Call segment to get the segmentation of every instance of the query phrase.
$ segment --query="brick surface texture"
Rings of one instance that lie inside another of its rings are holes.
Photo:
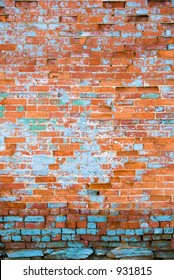
[[[135,247],[150,248],[154,250],[173,249],[174,217],[174,50],[174,1],[166,0],[116,0],[112,1],[92,0],[0,0],[0,182],[1,248],[6,251],[11,250],[35,250],[58,249],[75,247],[99,249],[112,249],[122,244]]]

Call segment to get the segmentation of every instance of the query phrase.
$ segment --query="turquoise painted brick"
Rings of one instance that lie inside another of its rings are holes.
[[[151,93],[147,94],[142,94],[141,97],[143,99],[157,99],[161,96],[158,94],[154,93]]]
[[[174,230],[174,228],[164,228],[164,233],[167,234],[173,234]]]
[[[144,234],[144,230],[142,229],[135,229],[135,235],[143,235]]]
[[[25,221],[28,222],[44,222],[44,217],[42,216],[27,216],[26,218],[25,216]]]
[[[107,241],[105,242],[112,241],[120,241],[120,237],[118,236],[102,236],[101,239],[103,241]]]
[[[162,234],[163,233],[163,229],[161,228],[154,228],[154,234]]]
[[[58,208],[67,207],[67,203],[48,203],[48,208]]]
[[[107,235],[111,236],[115,236],[116,234],[116,230],[107,230]]]
[[[72,247],[77,248],[82,248],[86,246],[81,242],[72,241],[68,241],[67,243],[68,247],[74,248]]]
[[[41,242],[41,237],[39,236],[32,236],[32,242]]]
[[[96,235],[97,235],[98,231],[97,229],[87,229],[87,234]]]
[[[119,229],[121,230],[116,230],[116,234],[118,235],[122,235],[125,234],[125,230]]]
[[[60,241],[58,242],[51,242],[47,243],[47,248],[59,248],[66,247],[66,242]]]
[[[174,44],[170,44],[166,47],[168,47],[168,50],[174,50]]]
[[[103,216],[88,216],[88,221],[91,222],[106,222],[107,218]]]
[[[50,236],[43,236],[41,239],[42,242],[50,242],[51,239]]]
[[[11,223],[5,223],[4,228],[7,229],[14,228],[14,222],[9,222]]]
[[[144,229],[144,234],[153,234],[154,233],[154,229],[152,228],[144,228],[143,231]]]
[[[1,236],[16,235],[20,235],[20,230],[18,229],[8,229],[4,230],[0,230],[0,234]]]
[[[77,234],[82,235],[87,233],[87,230],[84,228],[79,228],[81,229],[77,229],[76,232]]]
[[[72,235],[66,234],[62,234],[62,240],[65,241],[70,241],[77,240],[77,238],[75,234],[70,234]]]
[[[41,230],[42,235],[54,235],[61,234],[61,229],[45,229]]]
[[[96,223],[89,222],[87,225],[87,228],[90,229],[96,229],[97,225],[96,227]]]
[[[66,216],[56,216],[55,218],[56,222],[65,222],[66,220]]]
[[[22,240],[21,236],[19,235],[15,235],[17,236],[12,236],[12,241],[19,242]]]
[[[173,220],[174,220],[174,216],[168,215],[165,216],[163,215],[159,216],[150,216],[150,220],[157,222],[157,221],[162,222],[169,222]]]
[[[125,230],[125,234],[128,235],[135,235],[135,231],[133,230],[127,229],[129,230]]]
[[[45,255],[43,254],[42,250],[18,250],[13,252],[12,251],[8,252],[7,253],[8,257],[13,259],[14,258],[22,258],[37,257],[41,257]]]
[[[143,150],[143,144],[134,144],[133,148],[135,148],[133,149],[139,151]]]
[[[41,231],[37,229],[23,229],[22,231],[21,229],[21,234],[24,235],[40,235]]]
[[[23,218],[22,217],[14,216],[8,216],[4,217],[4,222],[22,222],[23,220]]]
[[[62,234],[75,234],[75,229],[63,228],[62,230]]]
[[[165,164],[161,163],[153,162],[155,163],[149,163],[147,164],[147,168],[152,169],[156,169],[165,167]]]

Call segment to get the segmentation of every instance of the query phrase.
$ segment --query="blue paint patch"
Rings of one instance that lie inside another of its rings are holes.
[[[0,235],[4,237],[4,236],[8,238],[8,235],[20,235],[20,230],[18,229],[8,229],[4,230],[0,230]]]
[[[5,202],[14,202],[18,199],[17,198],[16,196],[11,196],[13,197],[7,196],[9,197],[0,197],[0,201]]]
[[[174,230],[174,228],[164,228],[164,234],[173,234]]]
[[[81,229],[76,229],[76,233],[82,235],[87,233],[87,230],[84,228],[79,228]]]
[[[148,228],[149,224],[148,226],[148,223],[144,222],[139,224],[141,225],[140,226],[143,228]]]
[[[18,251],[13,251],[7,252],[7,255],[8,257],[13,259],[14,258],[22,258],[37,257],[41,257],[45,255],[43,254],[42,250],[16,250]]]
[[[141,7],[141,3],[133,2],[126,2],[126,6],[129,7]]]
[[[163,233],[163,229],[161,228],[154,228],[154,234],[162,234]]]
[[[109,65],[110,64],[110,60],[106,59],[102,59],[102,64],[105,65]]]
[[[96,236],[98,232],[98,230],[96,229],[87,229],[87,234],[94,235]]]
[[[5,223],[4,228],[7,229],[14,228],[14,222],[10,222],[12,223]]]
[[[96,223],[89,222],[87,225],[87,228],[90,229],[96,229],[97,225],[96,227]]]
[[[174,216],[167,215],[165,216],[150,216],[150,220],[154,221],[155,222],[169,222],[173,220],[174,220]]]
[[[75,229],[63,228],[62,229],[62,234],[75,234]]]
[[[126,229],[128,230],[125,230],[125,234],[128,235],[135,235],[135,231],[130,229]]]
[[[164,110],[164,106],[157,106],[159,107],[155,107],[155,112],[163,112]]]
[[[49,157],[46,155],[36,155],[38,156],[33,156],[32,159],[31,167],[32,169],[32,174],[37,175],[48,175],[49,171],[49,166],[50,164],[54,164],[55,162],[55,158],[51,157]]]
[[[141,99],[156,99],[160,97],[160,95],[158,94],[152,93],[148,93],[150,94],[143,94],[141,95]]]
[[[40,235],[41,231],[37,229],[22,229],[21,232],[22,235],[32,235],[30,236],[35,235]]]
[[[28,222],[44,222],[44,217],[42,216],[27,216],[26,218],[25,216],[25,221]]]
[[[144,230],[142,229],[135,229],[135,235],[144,235]]]
[[[168,50],[174,50],[174,44],[168,44],[167,47]]]
[[[147,168],[152,169],[164,168],[165,166],[165,164],[161,163],[148,163],[147,166]]]
[[[107,235],[111,236],[115,236],[116,234],[116,230],[107,230]]]
[[[142,33],[140,32],[134,32],[136,33],[130,32],[123,32],[121,33],[123,38],[130,38],[128,37],[141,38],[142,37]]]
[[[167,37],[171,37],[171,33],[172,35],[171,30],[166,30],[166,35]]]
[[[117,229],[119,230],[116,230],[116,234],[118,235],[122,235],[125,234],[125,230],[121,229]]]
[[[133,148],[135,149],[133,150],[139,151],[143,150],[143,144],[134,144]]]
[[[66,235],[62,234],[62,240],[65,241],[73,241],[77,240],[77,238],[75,234],[67,235],[69,234]]]
[[[136,14],[141,15],[147,15],[148,14],[148,10],[143,8],[142,9],[138,9],[136,12]]]
[[[68,247],[74,248],[72,247],[77,248],[84,248],[85,246],[83,243],[79,242],[74,242],[71,241],[67,242]]]
[[[97,52],[101,51],[103,49],[101,48],[103,47],[99,46],[95,48],[91,48],[92,51]]]
[[[67,203],[48,203],[48,208],[60,208],[67,207]]]
[[[80,81],[80,85],[83,86],[87,86],[91,84],[89,81]]]
[[[106,222],[107,218],[103,216],[88,216],[88,221],[91,222]]]
[[[61,229],[43,229],[42,231],[41,229],[42,235],[49,235],[56,236],[57,234],[61,234]]]
[[[12,236],[12,241],[19,242],[22,240],[21,236],[19,235],[15,235],[17,236]]]
[[[118,236],[101,236],[101,240],[106,242],[111,241],[118,241],[119,242],[120,241],[120,237]]]
[[[55,218],[56,222],[65,222],[67,218],[65,217],[67,216],[56,216]]]
[[[4,222],[22,222],[23,220],[23,218],[22,217],[14,216],[8,216],[4,217]]]
[[[50,236],[43,236],[41,239],[42,242],[50,242],[51,239]]]

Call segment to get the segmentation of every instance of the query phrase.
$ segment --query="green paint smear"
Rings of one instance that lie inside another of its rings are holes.
[[[23,112],[25,110],[24,106],[21,106],[17,107],[17,112]]]
[[[4,111],[5,110],[5,106],[0,105],[0,111]]]
[[[46,130],[46,126],[42,125],[32,125],[34,126],[31,126],[30,125],[29,130]]]
[[[143,99],[156,99],[160,97],[160,95],[159,94],[151,93],[149,94],[142,94],[141,97]]]

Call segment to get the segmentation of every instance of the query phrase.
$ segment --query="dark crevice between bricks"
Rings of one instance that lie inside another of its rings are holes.
[[[78,18],[77,16],[61,16],[59,20],[59,22],[64,23],[73,23],[77,22]]]
[[[110,1],[105,1],[107,2],[103,2],[103,7],[106,8],[113,8],[111,9],[116,8],[125,8],[125,2],[127,1],[114,1],[116,2]]]
[[[128,16],[126,21],[129,22],[147,22],[149,18],[149,16],[147,15],[141,15],[137,16]]]
[[[99,30],[102,31],[113,31],[114,29],[114,24],[98,24]]]
[[[171,2],[171,0],[148,0],[148,3],[163,2],[163,3],[166,2]]]
[[[148,0],[148,3],[150,7],[156,7],[161,6],[159,7],[167,6],[171,4],[171,0]]]
[[[38,6],[38,1],[36,0],[25,0],[21,1],[15,1],[15,7],[20,8],[28,9],[33,8],[37,8]]]

